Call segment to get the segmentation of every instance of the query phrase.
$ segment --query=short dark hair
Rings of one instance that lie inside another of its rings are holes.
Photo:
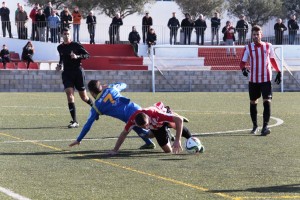
[[[147,117],[147,115],[145,113],[141,112],[139,113],[135,116],[135,121],[136,125],[141,126],[145,125]]]
[[[92,92],[96,94],[100,93],[102,90],[101,84],[99,80],[91,80],[88,84],[88,88],[90,92]]]
[[[262,28],[258,25],[254,25],[251,30],[251,32],[255,31],[256,32],[262,31]]]

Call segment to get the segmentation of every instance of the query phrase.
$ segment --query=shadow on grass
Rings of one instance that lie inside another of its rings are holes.
[[[242,190],[211,190],[208,192],[217,193],[223,193],[240,192],[249,192],[266,193],[300,193],[300,184],[289,184],[291,185],[286,185],[274,186],[264,187],[250,188]]]

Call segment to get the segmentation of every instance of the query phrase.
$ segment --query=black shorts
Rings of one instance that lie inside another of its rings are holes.
[[[256,100],[262,96],[264,100],[265,99],[272,99],[272,86],[270,80],[269,82],[257,83],[249,82],[249,96],[251,101],[255,101]]]
[[[163,126],[157,130],[151,130],[151,131],[154,135],[160,147],[165,146],[169,141],[168,128],[167,124],[163,124],[165,125]]]
[[[81,67],[81,69],[69,71],[63,71],[62,73],[62,77],[64,88],[64,89],[69,88],[76,88],[76,90],[80,91],[84,91],[85,89],[85,74],[83,69]]]

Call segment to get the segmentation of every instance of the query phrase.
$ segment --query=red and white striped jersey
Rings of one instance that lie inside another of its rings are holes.
[[[279,71],[277,64],[274,58],[274,51],[272,45],[272,44],[265,42],[261,42],[260,44],[256,44],[252,42],[252,43],[249,44],[245,46],[242,58],[242,62],[246,63],[250,57],[250,73],[249,80],[250,82],[259,83],[271,81],[272,77],[272,73],[271,62],[276,71]]]

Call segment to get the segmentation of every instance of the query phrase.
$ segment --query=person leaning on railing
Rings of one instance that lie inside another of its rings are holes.
[[[89,14],[86,19],[87,26],[90,37],[90,44],[95,44],[95,35],[96,21],[96,17],[93,12],[94,11],[90,11]]]

